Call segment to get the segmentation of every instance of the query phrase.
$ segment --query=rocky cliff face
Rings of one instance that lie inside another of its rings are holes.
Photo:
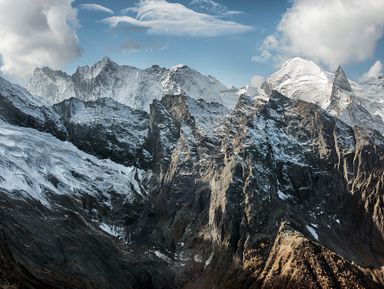
[[[34,123],[23,121],[30,116],[23,107],[32,105],[32,96],[13,91],[23,102],[0,103],[0,108],[24,111],[18,118],[20,125],[9,117],[9,110],[0,109],[1,120],[0,125],[0,285],[21,288],[274,288],[384,288],[384,239],[383,188],[384,166],[384,138],[377,130],[349,126],[338,109],[341,103],[347,103],[345,113],[356,101],[348,81],[340,71],[333,80],[328,106],[336,109],[327,111],[315,104],[287,97],[272,89],[266,97],[241,96],[235,108],[231,110],[221,104],[190,97],[184,94],[167,95],[153,100],[148,113],[132,109],[109,98],[85,102],[78,99],[69,99],[52,106],[35,104],[33,111],[49,111],[55,118],[57,126],[45,126],[51,120],[40,118]],[[65,132],[65,138],[57,139],[58,132]],[[10,99],[3,89],[0,94],[5,99]]]

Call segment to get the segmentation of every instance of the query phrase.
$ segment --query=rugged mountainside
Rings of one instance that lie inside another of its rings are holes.
[[[324,70],[311,61],[297,57],[287,61],[279,70],[266,79],[262,87],[268,95],[272,90],[276,90],[290,98],[295,99],[302,100],[314,103],[326,110],[331,114],[341,119],[348,124],[352,126],[360,126],[368,128],[374,128],[384,133],[384,107],[381,103],[381,96],[383,96],[383,81],[380,79],[368,79],[361,85],[348,80],[343,70],[339,67],[337,71],[333,74]]]
[[[354,99],[358,97],[340,69],[332,79],[326,108],[301,100],[305,93],[286,96],[269,87],[268,95],[254,96],[241,95],[233,111],[221,104],[193,97],[185,93],[169,94],[151,100],[148,112],[136,110],[110,98],[99,98],[89,101],[71,98],[50,106],[20,88],[2,80],[0,114],[0,288],[157,288],[221,288],[225,289],[290,288],[384,288],[384,211],[383,201],[384,157],[384,138],[378,130],[347,125],[353,121],[364,121],[369,112]],[[299,90],[286,84],[286,94]],[[315,80],[305,80],[306,86],[318,84]],[[308,92],[315,98],[316,89],[309,87]],[[292,86],[298,86],[291,73]]]
[[[87,101],[94,101],[100,98],[108,97],[133,108],[142,110],[149,111],[149,106],[154,99],[160,99],[167,94],[185,94],[195,99],[204,98],[205,101],[221,103],[229,108],[233,108],[237,100],[237,88],[227,88],[212,76],[204,76],[198,72],[184,65],[179,65],[170,69],[166,69],[155,65],[144,70],[128,66],[121,66],[113,62],[107,56],[92,66],[79,67],[72,77],[61,71],[54,71],[48,68],[36,69],[29,84],[29,89],[32,94],[41,96],[51,103],[57,103],[72,97]]]

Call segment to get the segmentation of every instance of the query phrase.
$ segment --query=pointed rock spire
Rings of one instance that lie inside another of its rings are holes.
[[[335,73],[334,85],[344,90],[353,92],[352,91],[352,89],[347,77],[340,65]]]

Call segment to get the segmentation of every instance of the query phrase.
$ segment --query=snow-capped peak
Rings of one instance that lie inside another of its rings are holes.
[[[304,58],[296,57],[285,62],[280,69],[270,76],[267,79],[264,86],[268,90],[276,90],[285,95],[293,99],[299,99],[318,104],[321,108],[326,108],[330,101],[330,97],[334,75],[326,71],[312,61],[303,59]]]

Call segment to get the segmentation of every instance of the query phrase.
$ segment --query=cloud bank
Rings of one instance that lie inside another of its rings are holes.
[[[260,50],[259,58],[255,57],[254,61],[269,60],[281,56],[290,56],[295,55],[304,56],[315,60],[327,65],[334,70],[339,65],[367,60],[372,57],[378,42],[383,37],[384,31],[384,0],[324,0],[320,1],[316,0],[294,0],[291,8],[286,11],[276,29],[276,33],[273,36],[279,41],[271,47],[264,43]]]
[[[132,13],[136,15],[133,17],[125,15],[121,16],[114,16],[106,18],[102,21],[111,27],[115,27],[123,23],[138,27],[147,28],[149,33],[178,36],[189,36],[212,37],[223,35],[242,33],[250,30],[251,27],[232,21],[227,21],[215,16],[197,12],[188,8],[181,4],[177,3],[170,3],[164,0],[141,0],[135,7],[131,7],[123,10],[124,14]]]
[[[111,14],[115,13],[110,9],[101,5],[97,4],[81,4],[79,5],[80,9],[88,10],[90,11],[103,12]]]
[[[35,67],[46,65],[55,68],[61,68],[64,64],[78,56],[80,51],[76,34],[77,18],[76,11],[72,6],[72,0],[18,0],[16,1],[0,1],[0,52],[2,63],[0,68],[2,73],[21,79],[29,77]]]

